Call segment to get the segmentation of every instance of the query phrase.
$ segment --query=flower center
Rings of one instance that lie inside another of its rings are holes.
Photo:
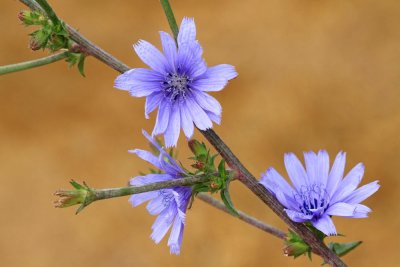
[[[183,75],[176,73],[169,73],[166,77],[165,81],[163,83],[164,89],[164,93],[165,97],[169,99],[172,102],[174,102],[181,99],[185,99],[188,89],[190,89],[189,85],[190,81],[191,81],[187,75]]]
[[[312,185],[302,186],[300,190],[294,196],[296,201],[299,205],[299,208],[303,214],[307,215],[320,216],[325,212],[329,205],[329,196],[325,188],[320,184],[314,184]]]

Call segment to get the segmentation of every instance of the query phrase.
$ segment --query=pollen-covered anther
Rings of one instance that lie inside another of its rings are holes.
[[[188,90],[190,89],[189,84],[190,80],[188,76],[175,73],[170,73],[166,76],[166,80],[163,82],[164,90],[164,94],[166,98],[173,102],[177,100],[182,98],[183,99],[185,98]]]

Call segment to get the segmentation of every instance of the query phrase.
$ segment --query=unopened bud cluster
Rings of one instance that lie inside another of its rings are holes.
[[[210,178],[208,182],[196,185],[192,187],[194,193],[193,196],[201,192],[209,192],[213,193],[220,192],[221,198],[227,208],[233,215],[237,216],[238,214],[234,207],[230,197],[229,190],[229,185],[231,178],[232,180],[233,173],[225,169],[225,161],[222,159],[218,165],[218,167],[215,166],[215,160],[218,155],[219,154],[211,155],[205,144],[200,142],[196,140],[191,140],[188,144],[191,150],[194,155],[191,159],[195,160],[195,163],[191,165],[196,170],[196,174],[204,174],[209,176]]]
[[[30,34],[29,48],[34,51],[48,48],[52,53],[62,49],[70,51],[66,60],[70,66],[77,65],[80,72],[84,77],[84,61],[87,55],[87,52],[82,50],[80,46],[70,39],[64,23],[59,20],[53,21],[39,12],[35,11],[27,11],[26,10],[18,12],[18,19],[26,26],[39,26],[39,28],[31,33]]]

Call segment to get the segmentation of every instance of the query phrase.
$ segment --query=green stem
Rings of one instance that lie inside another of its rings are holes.
[[[174,37],[175,41],[177,41],[178,34],[179,30],[170,4],[168,0],[160,0],[160,2],[167,18],[168,22]]]
[[[9,73],[21,71],[45,65],[61,60],[67,57],[68,55],[68,51],[52,55],[42,58],[30,61],[23,62],[9,65],[1,66],[0,67],[0,75],[8,74]]]
[[[204,175],[199,176],[194,176],[171,180],[163,182],[159,182],[148,184],[141,186],[131,186],[118,188],[102,189],[92,189],[94,193],[93,201],[125,196],[136,194],[168,188],[176,186],[191,186],[199,183],[203,183],[208,181],[211,177]]]
[[[140,186],[132,186],[116,188],[98,189],[91,188],[84,183],[83,187],[74,181],[70,182],[75,188],[77,190],[59,190],[55,192],[55,195],[61,197],[54,203],[56,207],[68,207],[72,205],[81,204],[76,213],[78,213],[84,208],[95,201],[125,196],[159,190],[165,188],[169,188],[177,186],[191,186],[200,183],[208,182],[211,176],[207,175],[199,175],[197,176],[192,176],[176,179],[160,182],[152,183]]]
[[[153,183],[141,186],[133,186],[117,188],[99,189],[95,189],[91,188],[85,184],[81,185],[72,180],[71,184],[76,188],[73,190],[58,190],[54,195],[61,197],[55,203],[55,207],[66,207],[81,204],[76,213],[78,213],[84,208],[93,202],[99,200],[125,196],[158,190],[165,188],[170,188],[176,186],[191,186],[200,183],[208,182],[211,176],[201,175],[197,176],[193,176],[161,182]],[[237,209],[238,214],[237,218],[270,234],[281,239],[285,239],[286,235],[284,232],[261,221]],[[209,204],[214,207],[231,215],[229,209],[220,201],[205,193],[197,193],[197,198]]]
[[[50,19],[54,24],[55,25],[57,25],[60,21],[59,19],[52,8],[47,2],[46,0],[36,0],[36,1],[42,8]]]

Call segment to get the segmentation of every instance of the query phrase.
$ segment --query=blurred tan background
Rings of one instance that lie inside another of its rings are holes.
[[[236,65],[239,75],[224,91],[214,94],[224,107],[222,125],[215,129],[256,177],[271,165],[283,172],[283,153],[289,151],[299,154],[306,150],[328,149],[332,159],[340,149],[348,152],[347,171],[361,160],[367,167],[362,184],[379,179],[383,187],[365,203],[374,210],[369,219],[334,219],[338,230],[348,236],[337,240],[347,241],[362,240],[366,243],[343,259],[351,266],[398,266],[399,194],[400,130],[400,3],[395,0],[334,1],[294,0],[256,1],[209,1],[171,1],[178,21],[184,16],[195,17],[198,29],[198,37],[205,50],[205,57],[209,65],[227,63]],[[188,213],[181,256],[170,256],[165,240],[157,247],[149,237],[154,219],[143,206],[131,209],[127,197],[95,203],[76,217],[75,208],[55,209],[52,205],[54,190],[69,187],[69,179],[84,180],[93,187],[117,187],[125,185],[128,179],[150,166],[126,151],[133,148],[148,148],[140,133],[142,128],[151,131],[154,124],[155,112],[147,122],[144,118],[144,99],[131,98],[127,93],[113,88],[113,81],[118,73],[93,58],[86,60],[86,78],[81,77],[76,69],[68,69],[64,62],[0,77],[0,266],[7,266],[320,266],[320,258],[310,262],[304,258],[295,261],[282,255],[282,242],[198,201]],[[158,1],[138,0],[100,1],[51,0],[52,5],[61,18],[77,28],[87,37],[130,66],[144,67],[131,48],[140,37],[160,47],[158,31],[169,29]],[[28,33],[34,29],[21,26],[16,14],[25,7],[17,1],[0,1],[0,65],[43,57],[47,52],[33,52],[28,49]],[[285,225],[241,185],[236,183],[231,189],[236,207],[285,230]],[[189,155],[183,137],[180,141],[180,159],[184,162]]]

